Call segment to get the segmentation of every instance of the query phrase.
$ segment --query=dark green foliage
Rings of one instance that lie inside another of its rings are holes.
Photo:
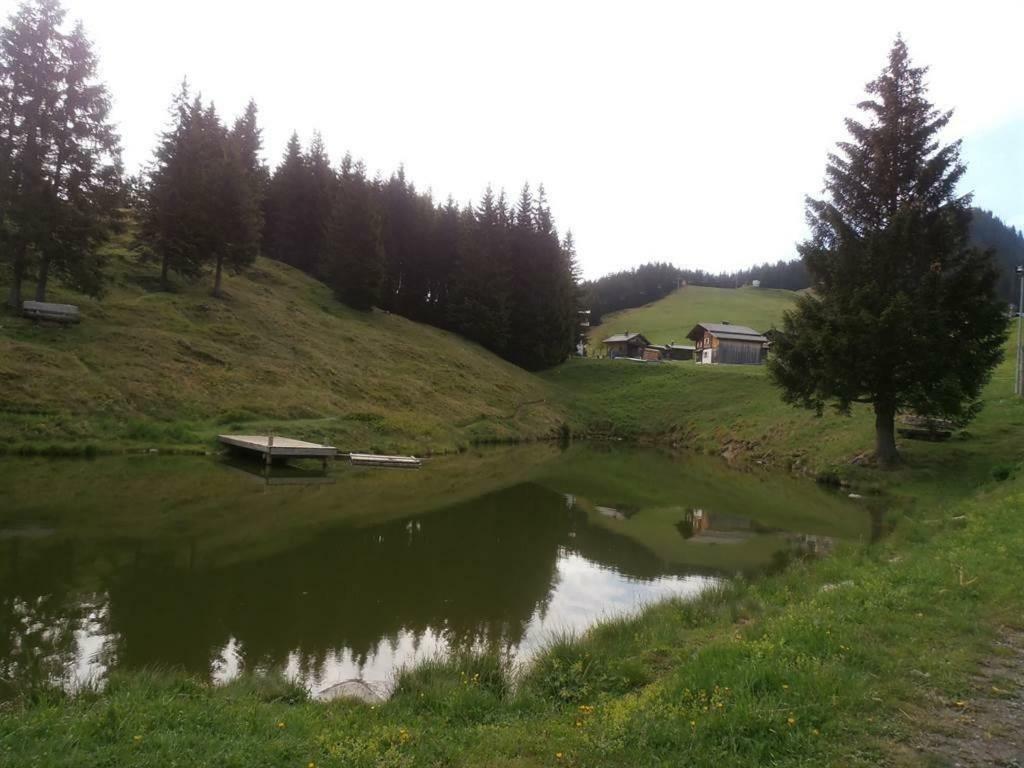
[[[144,197],[142,221],[142,236],[161,262],[161,284],[167,289],[170,270],[193,280],[209,265],[215,271],[213,295],[220,296],[223,266],[235,271],[252,262],[259,252],[262,229],[262,199],[266,181],[266,173],[259,158],[260,133],[256,123],[256,107],[252,102],[230,131],[223,125],[212,104],[205,107],[200,96],[191,99],[185,83],[173,101],[171,127],[165,132],[155,154],[155,163]]]
[[[1000,273],[998,285],[998,295],[1004,300],[1015,305],[1019,302],[1019,285],[1015,272],[1017,266],[1024,264],[1024,235],[1014,227],[1009,226],[991,212],[975,208],[973,212],[971,227],[971,242],[979,248],[993,251]]]
[[[305,157],[295,135],[270,183],[265,228],[268,254],[328,282],[341,302],[365,311],[373,306],[456,332],[528,369],[548,368],[564,360],[576,342],[577,278],[572,237],[561,243],[541,186],[536,201],[526,187],[514,211],[489,188],[476,208],[459,209],[450,198],[443,207],[435,205],[429,194],[419,193],[401,168],[385,181],[367,179],[364,167],[346,154],[336,175],[331,168],[322,145],[317,138]],[[330,216],[321,211],[329,203]]]
[[[340,301],[356,309],[367,311],[380,302],[383,267],[383,251],[379,213],[375,209],[371,188],[361,164],[353,168],[345,164],[335,197],[333,213],[329,222],[323,257],[327,278]]]
[[[852,140],[840,143],[837,152],[829,157],[826,173],[827,200],[807,200],[807,214],[812,234],[798,249],[813,279],[814,294],[801,297],[794,311],[787,313],[769,367],[787,402],[820,410],[829,402],[845,413],[856,401],[873,404],[876,416],[876,456],[883,465],[897,461],[893,420],[900,409],[965,422],[977,412],[980,391],[1001,356],[1005,327],[1004,306],[995,299],[996,269],[990,255],[969,246],[970,196],[957,194],[956,187],[964,171],[958,142],[942,146],[937,139],[952,113],[937,111],[925,98],[924,69],[912,67],[903,41],[897,39],[884,72],[867,87],[869,98],[858,106],[870,116],[866,122],[846,120]]]
[[[337,189],[336,178],[320,135],[315,132],[308,153],[303,153],[297,134],[293,133],[287,146],[284,158],[270,179],[265,206],[266,219],[264,232],[267,255],[297,268],[320,279],[325,277],[328,267],[322,262],[328,225],[334,209],[334,197]]]
[[[49,275],[57,273],[71,286],[93,295],[100,293],[102,263],[95,249],[111,233],[120,199],[120,164],[118,138],[109,121],[110,102],[105,86],[97,80],[96,59],[80,23],[69,32],[62,31],[65,14],[58,0],[32,0],[21,5],[0,32],[0,211],[0,256],[8,263],[12,279],[8,302],[15,310],[21,306],[21,284],[33,266],[37,269],[36,300],[45,300]]]

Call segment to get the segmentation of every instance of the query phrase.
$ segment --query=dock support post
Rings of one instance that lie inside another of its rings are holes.
[[[272,453],[274,440],[274,436],[272,432],[271,432],[268,437],[267,451],[266,456],[266,464],[269,469],[272,463]]]

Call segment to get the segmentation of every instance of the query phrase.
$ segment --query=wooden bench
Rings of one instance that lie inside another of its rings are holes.
[[[24,301],[22,305],[22,312],[23,316],[37,320],[43,320],[55,322],[62,324],[78,324],[81,320],[81,315],[78,307],[74,305],[32,301]]]

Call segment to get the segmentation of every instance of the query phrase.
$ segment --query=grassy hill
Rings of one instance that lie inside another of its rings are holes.
[[[781,322],[782,313],[792,305],[796,293],[784,290],[744,288],[734,289],[689,286],[679,289],[662,299],[644,306],[612,314],[605,318],[601,325],[593,328],[590,335],[592,344],[599,345],[601,339],[613,334],[626,331],[641,332],[653,343],[685,343],[685,335],[697,322],[729,322],[748,326],[763,331]]]
[[[344,450],[450,450],[475,442],[552,435],[561,421],[555,409],[545,403],[548,390],[540,380],[460,337],[383,312],[359,313],[338,304],[325,286],[282,264],[262,258],[242,275],[227,278],[225,299],[212,299],[206,282],[167,293],[155,290],[157,267],[139,264],[131,250],[133,235],[128,231],[108,247],[111,278],[107,295],[98,301],[57,288],[49,299],[80,304],[85,319],[78,327],[39,326],[20,318],[0,315],[0,442],[11,451],[94,445],[102,449],[167,444],[196,447],[218,432],[275,428],[293,436],[329,440]]]

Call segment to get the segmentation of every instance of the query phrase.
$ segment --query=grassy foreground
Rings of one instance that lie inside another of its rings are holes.
[[[75,453],[155,447],[202,450],[217,432],[277,429],[293,436],[329,440],[343,450],[451,451],[478,442],[549,436],[556,432],[561,418],[545,401],[548,391],[535,377],[460,337],[383,312],[357,313],[336,302],[326,286],[280,263],[261,258],[241,275],[226,278],[224,300],[210,297],[208,281],[168,293],[157,290],[157,266],[137,262],[131,229],[108,246],[110,285],[102,301],[56,289],[50,299],[80,304],[84,319],[80,326],[61,328],[0,314],[0,445],[10,452]]]

